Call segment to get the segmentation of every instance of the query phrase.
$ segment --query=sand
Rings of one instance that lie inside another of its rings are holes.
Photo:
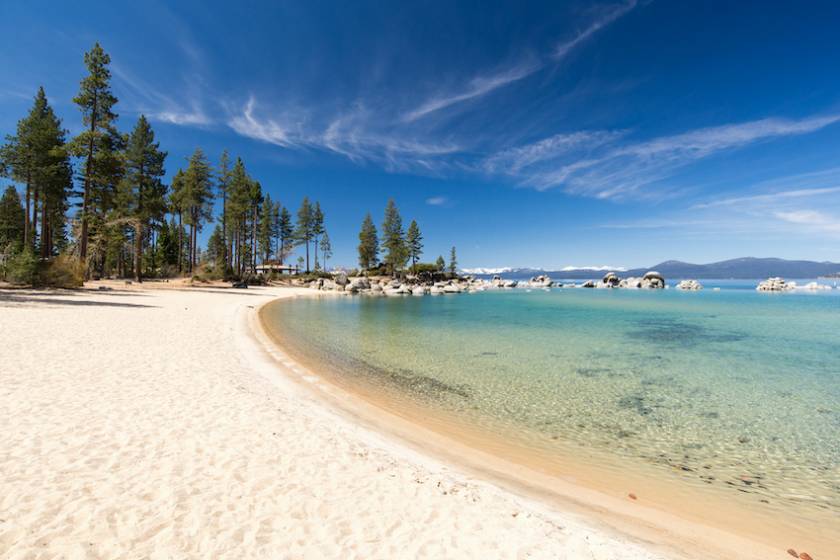
[[[0,419],[0,558],[540,558],[597,560],[686,558],[690,556],[610,530],[597,522],[517,494],[454,465],[447,464],[355,421],[294,379],[293,364],[277,363],[254,332],[257,307],[275,298],[296,296],[309,290],[285,288],[218,289],[214,288],[156,289],[134,286],[107,291],[49,292],[0,289]]]

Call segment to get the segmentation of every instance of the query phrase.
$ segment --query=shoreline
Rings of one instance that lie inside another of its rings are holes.
[[[575,517],[504,490],[346,418],[307,389],[267,354],[250,327],[261,303],[311,291],[283,288],[223,289],[210,286],[174,289],[99,283],[113,287],[112,292],[89,289],[76,291],[0,290],[0,329],[5,333],[4,369],[0,370],[0,410],[9,421],[0,438],[0,557],[17,560],[35,556],[73,558],[163,557],[188,558],[563,558],[567,560],[664,560],[655,546],[596,529]]]
[[[511,492],[567,513],[571,512],[602,528],[647,543],[658,543],[667,552],[693,558],[759,558],[785,558],[787,548],[793,543],[807,541],[807,536],[785,534],[781,526],[773,527],[775,521],[768,512],[751,512],[752,518],[744,520],[745,505],[723,510],[727,503],[726,497],[678,487],[675,481],[649,483],[657,474],[652,468],[649,473],[611,473],[571,457],[564,457],[560,475],[556,464],[520,460],[527,450],[509,442],[500,445],[498,438],[490,439],[453,415],[445,416],[436,409],[432,415],[421,405],[408,406],[401,400],[398,409],[380,391],[366,390],[357,383],[345,382],[324,371],[327,366],[290,351],[266,323],[264,310],[271,305],[283,305],[279,300],[261,305],[254,313],[258,316],[255,326],[264,344],[270,345],[275,359],[292,368],[297,379],[341,411],[353,422],[362,422],[368,427],[443,462],[460,467]],[[832,546],[827,540],[818,545],[811,536],[808,550],[827,552]],[[668,507],[675,501],[692,502],[692,509]],[[626,493],[615,492],[619,477]],[[605,484],[598,477],[612,477],[611,484]],[[324,297],[319,292],[301,297]],[[737,526],[741,531],[733,532],[728,528]],[[713,515],[715,523],[704,522]],[[639,499],[628,498],[631,493]]]
[[[291,360],[260,328],[260,308],[279,299],[316,296],[307,289],[264,287],[240,290],[210,286],[104,284],[112,291],[97,291],[95,283],[80,291],[0,290],[0,329],[7,333],[4,355],[8,368],[0,372],[0,408],[10,423],[0,434],[0,556],[14,560],[38,555],[83,558],[136,556],[261,558],[290,557],[563,558],[567,560],[684,560],[713,558],[702,535],[686,539],[670,524],[640,523],[621,508],[638,509],[641,504],[618,499],[601,503],[596,493],[579,494],[578,502],[545,500],[538,472],[521,470],[533,481],[530,488],[494,469],[490,460],[405,420],[390,418]],[[737,541],[735,558],[749,558],[749,543]],[[762,559],[785,558],[784,550],[771,549]],[[474,465],[464,464],[464,455],[477,459]]]

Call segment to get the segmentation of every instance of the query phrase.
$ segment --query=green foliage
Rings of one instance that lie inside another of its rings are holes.
[[[446,264],[444,259],[442,255],[437,258],[436,263],[437,271],[442,272],[445,270]]]
[[[282,207],[280,211],[278,225],[278,235],[280,244],[280,248],[278,258],[281,264],[282,264],[294,244],[293,241],[294,229],[292,223],[291,215],[289,211],[286,207]]]
[[[215,270],[219,270],[223,275],[225,270],[224,256],[225,250],[225,242],[223,236],[221,224],[217,224],[208,240],[207,246],[207,250],[204,255],[208,266]]]
[[[418,226],[415,220],[412,220],[406,234],[406,246],[409,258],[411,259],[413,269],[415,274],[417,273],[417,261],[422,254],[423,245],[422,241],[423,239]]]
[[[328,234],[326,230],[324,230],[321,240],[321,251],[323,255],[323,267],[326,272],[327,266],[328,259],[332,257],[333,254],[332,251],[331,241]]]
[[[310,272],[309,248],[309,244],[314,235],[315,227],[315,223],[313,209],[308,197],[304,197],[297,213],[297,221],[294,235],[297,244],[305,245],[306,251],[306,257],[305,261],[306,267],[306,272]]]
[[[369,212],[363,221],[359,235],[360,242],[358,247],[359,263],[361,269],[366,270],[376,266],[378,259],[379,245],[376,228]]]
[[[406,262],[409,256],[402,224],[402,219],[396,206],[393,199],[389,199],[386,208],[382,228],[382,243],[386,252],[383,259],[388,268],[391,275],[395,275],[397,271],[402,269]]]
[[[262,208],[259,221],[258,236],[258,243],[261,257],[263,261],[269,260],[274,252],[273,239],[278,236],[278,226],[280,209],[278,203],[273,202],[270,196],[266,195],[262,204]]]
[[[12,186],[8,186],[0,199],[0,254],[11,252],[17,253],[23,245],[25,213],[24,208],[17,190]]]
[[[39,88],[30,113],[18,122],[15,136],[7,137],[8,143],[0,148],[0,173],[24,185],[27,196],[27,207],[24,215],[24,226],[20,234],[20,243],[33,247],[40,246],[42,257],[51,255],[57,243],[62,244],[65,235],[64,217],[72,183],[72,170],[65,144],[65,133],[57,116],[49,105],[43,88]],[[35,229],[36,224],[40,226],[40,244],[38,240],[39,234]],[[31,201],[31,217],[28,215]]]
[[[457,265],[456,248],[453,246],[450,253],[449,272],[450,274],[455,275],[457,272]]]
[[[416,263],[414,266],[414,273],[418,274],[426,272],[440,272],[442,269],[439,263]]]
[[[82,80],[77,96],[73,99],[82,113],[84,129],[70,144],[72,154],[83,159],[82,172],[84,187],[82,198],[80,245],[80,255],[83,260],[87,258],[89,228],[99,226],[112,202],[113,192],[121,174],[121,161],[118,153],[122,149],[123,139],[114,127],[117,116],[112,109],[117,100],[110,90],[111,73],[108,67],[111,59],[97,42],[84,57],[84,62],[89,74]]]
[[[6,280],[14,284],[27,285],[37,285],[39,282],[39,263],[38,259],[31,248],[25,248],[23,251],[9,259],[4,266]]]

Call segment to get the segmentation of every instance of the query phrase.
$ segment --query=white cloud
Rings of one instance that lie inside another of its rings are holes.
[[[288,128],[271,119],[262,119],[258,120],[254,115],[255,100],[252,95],[245,105],[241,113],[230,118],[228,125],[236,132],[244,136],[285,147],[291,146],[293,143],[290,138]]]
[[[238,134],[286,148],[308,148],[329,151],[343,156],[357,163],[375,162],[392,171],[413,169],[434,172],[448,165],[442,158],[460,151],[460,146],[450,142],[428,142],[402,134],[377,130],[370,120],[370,115],[360,106],[329,120],[327,124],[319,124],[302,112],[280,111],[281,117],[264,117],[256,114],[256,101],[253,95],[243,107],[229,118],[228,125]]]
[[[607,11],[604,15],[593,22],[586,28],[569,41],[560,43],[556,46],[552,56],[556,59],[562,59],[578,46],[589,38],[598,31],[616,20],[637,6],[637,0],[629,0],[628,2],[618,5]]]
[[[809,229],[829,233],[840,233],[840,219],[820,211],[808,209],[799,209],[801,210],[782,211],[778,211],[773,214],[778,218],[790,223],[804,226]]]
[[[134,98],[134,103],[137,107],[136,112],[145,114],[152,120],[178,125],[202,126],[212,124],[212,120],[205,112],[197,95],[185,101],[176,100],[120,66],[112,64],[112,71],[122,87]]]
[[[426,199],[426,204],[434,206],[442,206],[448,203],[448,198],[444,196],[437,196]]]
[[[542,64],[532,61],[522,63],[494,74],[474,77],[462,91],[434,96],[403,115],[401,121],[406,122],[412,122],[434,112],[458,103],[485,95],[499,88],[520,80],[532,74],[541,68]]]
[[[693,207],[698,209],[725,206],[741,205],[746,203],[779,201],[784,199],[807,198],[836,193],[840,192],[840,186],[836,187],[803,189],[745,196],[726,198],[696,205]]]
[[[498,172],[515,175],[521,172],[526,167],[573,153],[579,150],[590,150],[608,143],[623,135],[624,131],[580,131],[566,134],[558,134],[530,144],[501,151],[489,157],[482,163],[482,167],[488,172]]]
[[[556,161],[552,164],[527,169],[519,174],[521,184],[544,190],[562,186],[567,192],[604,199],[634,196],[649,196],[654,194],[645,190],[650,184],[670,177],[679,169],[692,163],[719,153],[736,149],[761,141],[813,132],[840,121],[840,115],[824,115],[795,120],[775,118],[704,128],[686,132],[608,148],[589,158]],[[536,143],[522,148],[525,152],[535,149]],[[662,196],[667,193],[660,189],[656,196]]]
[[[486,95],[495,90],[523,79],[540,70],[545,66],[544,62],[537,60],[530,60],[491,74],[477,76],[459,91],[453,91],[437,94],[406,113],[402,117],[402,122],[412,122],[440,110],[456,104]],[[612,7],[569,41],[558,43],[550,57],[555,61],[565,57],[581,44],[597,32],[633,9],[637,5],[637,0],[629,0],[628,2]]]

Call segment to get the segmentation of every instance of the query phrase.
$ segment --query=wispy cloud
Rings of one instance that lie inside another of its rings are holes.
[[[279,117],[271,117],[257,114],[256,99],[252,96],[239,111],[232,114],[228,120],[228,126],[240,135],[290,149],[311,149],[327,151],[344,156],[357,163],[375,162],[390,170],[420,169],[429,172],[434,172],[448,164],[441,158],[460,152],[461,146],[447,141],[426,141],[406,135],[377,129],[376,124],[370,122],[370,115],[363,107],[357,106],[347,112],[331,118],[322,124],[307,114],[293,111],[278,111]]]
[[[448,197],[442,196],[431,197],[426,199],[426,204],[433,206],[441,206],[446,205],[449,201]]]
[[[807,189],[803,189],[745,196],[726,198],[696,205],[693,207],[698,209],[725,206],[732,206],[758,202],[770,202],[788,199],[805,198],[836,193],[840,193],[840,186],[834,187]]]
[[[600,30],[635,8],[637,4],[637,0],[629,0],[629,1],[610,8],[600,17],[594,21],[587,27],[570,40],[559,43],[556,47],[552,56],[556,59],[560,59],[565,57],[578,46]]]
[[[133,97],[136,112],[146,114],[150,119],[177,125],[205,126],[212,123],[211,119],[205,112],[197,95],[184,101],[180,101],[164,93],[119,65],[113,64],[111,68],[120,85]]]
[[[685,166],[716,154],[741,148],[762,141],[783,137],[811,133],[840,121],[840,114],[807,117],[799,120],[774,118],[703,128],[682,133],[618,145],[605,133],[598,136],[606,144],[603,150],[585,157],[554,158],[545,165],[533,165],[541,160],[518,166],[514,159],[507,171],[518,176],[521,184],[541,190],[560,187],[571,193],[605,199],[632,196],[652,196],[651,192],[646,190],[650,185],[668,178]],[[541,153],[543,141],[518,148],[520,154]],[[661,188],[655,193],[659,196],[667,195],[667,189]],[[581,155],[571,152],[568,156]]]
[[[523,169],[536,164],[559,158],[582,149],[590,150],[608,144],[623,135],[625,131],[580,131],[571,133],[555,135],[530,144],[501,151],[487,158],[482,164],[484,170],[491,173],[496,172],[501,172],[514,175],[520,173]]]
[[[471,81],[459,90],[436,94],[402,116],[402,122],[412,122],[445,108],[486,95],[498,89],[519,81],[546,67],[546,60],[528,60],[507,68],[475,77]],[[558,44],[548,58],[555,62],[565,57],[594,34],[631,10],[637,5],[637,0],[630,0],[622,4],[609,7],[606,11],[570,40]]]
[[[277,145],[283,147],[289,147],[296,143],[291,140],[289,126],[280,124],[276,120],[265,118],[259,119],[255,117],[254,112],[256,101],[252,95],[245,104],[240,113],[233,116],[228,120],[228,124],[234,131],[243,136]]]
[[[840,218],[832,216],[820,211],[809,209],[785,211],[774,212],[776,217],[786,222],[803,226],[807,228],[815,231],[835,234],[840,233]]]
[[[520,80],[532,74],[542,68],[542,64],[535,61],[528,61],[489,75],[474,77],[463,90],[434,96],[403,115],[401,120],[408,123],[412,122],[429,114],[461,102],[483,96],[499,88]]]

